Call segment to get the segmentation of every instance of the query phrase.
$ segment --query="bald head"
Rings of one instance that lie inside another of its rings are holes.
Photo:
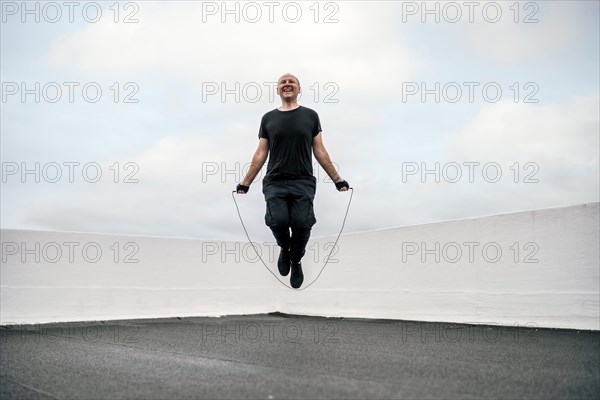
[[[286,73],[279,78],[277,85],[277,93],[280,97],[283,103],[289,105],[285,107],[297,105],[298,94],[299,95],[301,91],[300,84],[298,79],[294,74]]]
[[[278,79],[278,83],[279,83],[285,78],[293,78],[296,82],[299,87],[300,85],[300,83],[298,78],[294,75],[290,73],[285,73]]]

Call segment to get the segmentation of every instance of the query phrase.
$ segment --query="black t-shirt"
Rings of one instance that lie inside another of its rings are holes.
[[[266,138],[269,142],[269,160],[265,180],[308,178],[316,182],[316,178],[313,176],[312,159],[312,139],[322,130],[317,112],[309,108],[300,106],[295,109],[288,111],[282,111],[275,109],[265,114],[262,118],[259,133],[259,138]]]

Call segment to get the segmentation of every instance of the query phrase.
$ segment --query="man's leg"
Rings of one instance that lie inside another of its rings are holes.
[[[290,248],[291,244],[289,210],[288,189],[285,181],[281,182],[271,182],[263,185],[263,192],[265,196],[266,204],[266,208],[265,221],[272,231],[277,243],[281,247],[278,261],[278,267],[279,273],[283,276],[288,276],[291,267],[290,256]]]
[[[282,249],[289,250],[291,241],[290,232],[289,203],[287,197],[287,191],[285,181],[280,182],[276,181],[263,184],[263,192],[266,202],[266,206],[265,223],[272,231],[277,243]]]
[[[292,228],[291,241],[290,253],[291,257],[290,258],[292,263],[296,264],[300,263],[301,260],[305,253],[306,246],[310,238],[311,228]]]
[[[290,203],[290,223],[292,232],[291,239],[291,250],[290,252],[292,264],[298,264],[305,253],[305,249],[310,237],[312,227],[316,222],[313,205],[316,188],[316,183],[310,180],[295,180],[291,185],[291,191],[292,199]]]

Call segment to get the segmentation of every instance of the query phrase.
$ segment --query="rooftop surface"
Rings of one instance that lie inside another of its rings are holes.
[[[1,326],[0,395],[1,399],[142,398],[146,399],[221,398],[405,398],[428,399],[496,398],[595,399],[600,397],[600,332],[515,327],[300,316],[275,313],[240,316],[149,319]]]

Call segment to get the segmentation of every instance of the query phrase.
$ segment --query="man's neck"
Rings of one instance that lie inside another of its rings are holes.
[[[282,102],[282,104],[279,108],[280,111],[290,111],[299,107],[297,101],[293,101],[295,102]]]

